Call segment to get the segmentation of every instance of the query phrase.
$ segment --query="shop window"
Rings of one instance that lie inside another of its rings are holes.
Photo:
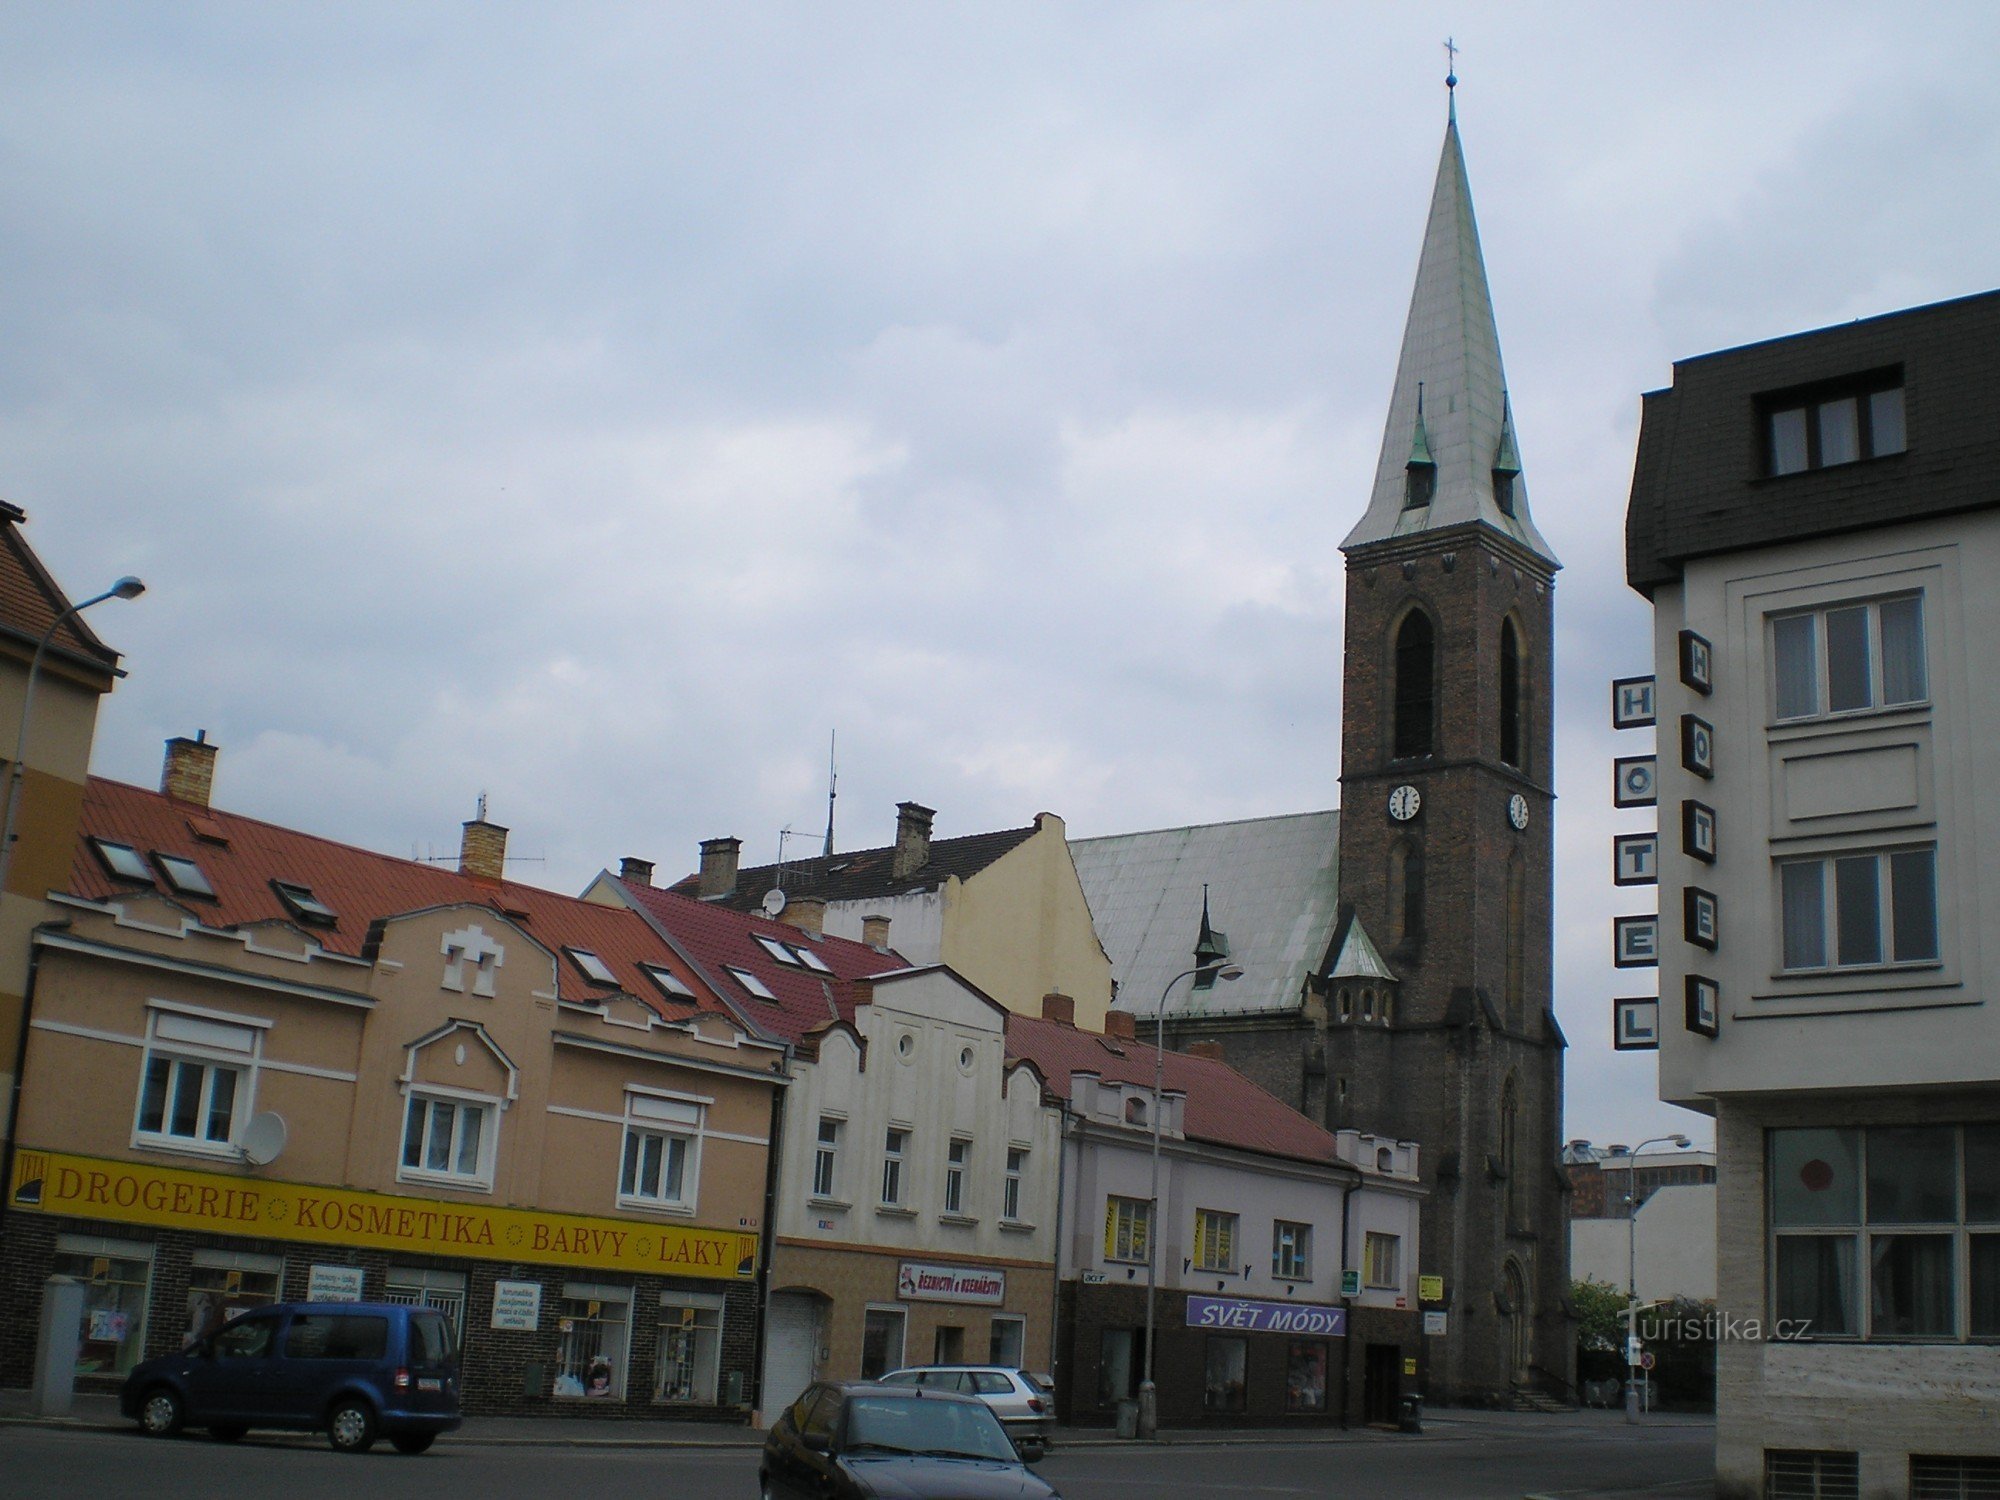
[[[568,1284],[558,1304],[558,1366],[554,1390],[555,1396],[614,1399],[623,1398],[630,1316],[629,1291],[623,1288]]]
[[[1203,1409],[1214,1412],[1240,1412],[1245,1409],[1246,1397],[1247,1341],[1239,1337],[1212,1337],[1206,1340],[1203,1398]]]
[[[1287,1350],[1287,1378],[1285,1408],[1288,1412],[1319,1412],[1326,1410],[1326,1384],[1328,1361],[1328,1344],[1318,1341],[1291,1341]]]
[[[987,1363],[1010,1368],[1020,1368],[1024,1362],[1025,1318],[995,1314],[991,1320]]]
[[[466,1278],[463,1273],[423,1268],[392,1265],[388,1270],[384,1300],[391,1304],[429,1308],[442,1313],[449,1327],[452,1350],[461,1348],[465,1324]]]
[[[874,1379],[903,1366],[907,1318],[902,1308],[871,1307],[865,1308],[863,1336],[861,1378],[865,1380]]]
[[[193,1252],[189,1281],[187,1339],[210,1334],[249,1309],[274,1303],[280,1299],[283,1263],[280,1257],[199,1248]]]
[[[76,1373],[102,1375],[125,1374],[144,1356],[146,1312],[149,1305],[153,1250],[152,1245],[77,1235],[59,1235],[51,1272],[72,1277],[85,1284]]]
[[[659,1347],[655,1387],[657,1400],[713,1405],[717,1400],[723,1299],[695,1294],[661,1293]]]

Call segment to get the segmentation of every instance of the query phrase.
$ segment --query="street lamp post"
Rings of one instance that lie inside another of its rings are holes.
[[[138,578],[129,575],[118,579],[108,590],[63,609],[40,636],[30,662],[22,702],[14,756],[9,768],[4,814],[0,814],[0,900],[3,900],[15,853],[16,827],[23,784],[31,717],[39,674],[47,649],[61,626],[90,608],[113,597],[129,601],[143,593],[145,586]],[[8,1106],[4,1154],[0,1154],[0,1185],[11,1181],[28,1032],[28,1016],[24,999]],[[0,1189],[0,1215],[5,1211],[4,1189]]]
[[[1634,1364],[1633,1352],[1636,1339],[1636,1316],[1639,1305],[1636,1295],[1636,1161],[1641,1152],[1654,1145],[1671,1144],[1678,1149],[1687,1149],[1692,1143],[1686,1135],[1677,1133],[1668,1137],[1652,1138],[1642,1142],[1627,1154],[1625,1207],[1628,1229],[1628,1297],[1626,1355],[1628,1374],[1626,1382],[1625,1415],[1627,1423],[1638,1423],[1638,1383],[1630,1375]]]
[[[1147,1235],[1147,1271],[1144,1374],[1139,1392],[1137,1436],[1150,1440],[1157,1434],[1157,1398],[1154,1377],[1155,1314],[1160,1213],[1161,1100],[1163,1091],[1164,1023],[1165,1005],[1172,988],[1182,980],[1206,973],[1230,983],[1242,976],[1242,968],[1219,960],[1177,973],[1163,988],[1156,1010],[1154,1080],[1150,1108],[1151,1132],[1151,1181]]]

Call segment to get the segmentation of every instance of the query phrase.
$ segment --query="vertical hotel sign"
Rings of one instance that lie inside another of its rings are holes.
[[[389,1195],[195,1171],[22,1148],[17,1155],[7,1202],[14,1208],[150,1227],[234,1233],[329,1245],[377,1248],[457,1257],[734,1280],[754,1276],[757,1235]]]

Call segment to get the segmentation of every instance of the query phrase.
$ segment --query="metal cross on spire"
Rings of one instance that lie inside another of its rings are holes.
[[[1455,70],[1455,59],[1458,49],[1453,38],[1448,37],[1443,45],[1447,53],[1448,67],[1446,82],[1448,90],[1455,90],[1457,80]]]

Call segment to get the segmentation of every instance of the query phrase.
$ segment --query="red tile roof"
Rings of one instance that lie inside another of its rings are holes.
[[[28,643],[35,643],[72,602],[57,584],[19,530],[26,513],[0,501],[0,630],[16,633]],[[79,615],[65,622],[51,639],[50,650],[82,659],[107,674],[116,669],[117,653],[106,647]]]
[[[814,939],[789,923],[690,898],[673,890],[620,882],[629,895],[698,963],[738,1014],[756,1029],[772,1037],[794,1043],[835,1020],[852,1020],[856,979],[908,969],[908,961],[900,955],[851,940],[826,936]],[[831,972],[825,975],[777,960],[755,940],[760,936],[816,954]],[[726,971],[730,966],[750,972],[773,993],[774,1001],[757,997]]]
[[[1223,1062],[1170,1051],[1163,1053],[1163,1089],[1186,1096],[1182,1129],[1188,1138],[1273,1156],[1330,1164],[1336,1160],[1336,1137]],[[1156,1053],[1150,1044],[1105,1036],[1039,1018],[1011,1014],[1006,1025],[1009,1058],[1033,1063],[1055,1093],[1068,1099],[1074,1073],[1093,1073],[1107,1081],[1152,1088]]]
[[[94,776],[87,782],[68,892],[99,901],[148,889],[110,874],[89,841],[92,836],[132,846],[144,857],[155,852],[185,857],[198,865],[215,891],[214,901],[178,893],[161,877],[151,885],[210,928],[234,928],[276,922],[290,923],[332,953],[363,958],[371,924],[384,918],[448,904],[479,904],[509,916],[549,949],[578,948],[598,954],[624,989],[676,1020],[700,1011],[727,1014],[698,976],[636,913],[508,881],[485,882],[444,867],[393,857]],[[302,885],[338,916],[332,927],[301,921],[276,892],[274,881]],[[589,1000],[612,992],[589,981],[567,956],[560,959],[559,991],[565,1000]],[[670,1000],[639,966],[643,961],[675,972],[699,997],[692,1001]]]

